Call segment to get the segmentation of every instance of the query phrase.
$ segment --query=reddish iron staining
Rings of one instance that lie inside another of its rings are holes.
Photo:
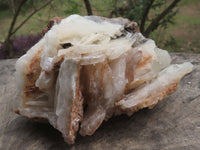
[[[148,63],[149,63],[149,62],[152,58],[152,56],[147,56],[149,57],[145,57],[140,61],[139,62],[136,68],[141,68]]]
[[[76,82],[76,94],[72,105],[70,117],[71,117],[70,120],[69,133],[68,133],[70,136],[69,135],[67,139],[65,139],[68,143],[73,144],[75,139],[76,133],[79,128],[79,123],[82,119],[83,115],[83,100],[84,100],[81,92],[79,84],[80,82],[80,73],[81,67],[79,63],[79,69],[78,74],[79,72]]]
[[[36,95],[38,92],[38,94],[41,93],[41,92],[38,87],[35,86],[35,83],[40,74],[41,70],[40,66],[40,62],[41,54],[42,50],[39,50],[35,56],[31,59],[30,64],[28,67],[28,73],[24,76],[26,76],[26,85],[24,89],[24,96],[23,96],[25,101],[27,100],[27,97],[31,96],[31,97]],[[25,102],[23,103],[25,104]]]
[[[47,25],[42,31],[42,34],[44,37],[45,33],[46,33],[50,30],[53,25],[57,23],[60,23],[62,19],[65,19],[61,17],[55,17],[53,18],[49,21]]]
[[[132,113],[140,109],[144,108],[144,103],[147,107],[148,105],[148,108],[152,109],[155,105],[169,94],[172,92],[177,90],[178,84],[179,83],[174,83],[172,84],[165,89],[158,95],[154,94],[156,95],[150,95],[148,99],[147,97],[145,102],[142,102],[131,108],[131,110],[128,110]],[[155,102],[155,101],[153,100],[158,99],[156,103]],[[153,104],[150,103],[154,102],[153,103]]]

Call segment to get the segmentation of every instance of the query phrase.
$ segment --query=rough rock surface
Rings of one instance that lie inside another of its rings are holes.
[[[43,124],[35,122],[21,116],[16,115],[13,111],[13,107],[17,101],[15,94],[16,94],[14,75],[15,70],[14,67],[16,60],[0,60],[0,109],[0,149],[18,149],[22,150],[25,149],[29,150],[38,149],[43,150],[50,149],[54,150],[59,149],[118,149],[168,149],[173,150],[196,149],[200,149],[200,112],[200,80],[199,76],[200,70],[200,55],[194,54],[188,54],[172,53],[171,55],[174,63],[181,63],[187,61],[193,62],[194,66],[193,72],[185,76],[180,83],[178,91],[161,102],[152,110],[146,109],[139,111],[130,117],[124,116],[115,117],[108,121],[103,123],[93,136],[81,137],[79,135],[74,146],[70,146],[64,142],[60,133],[47,124]]]

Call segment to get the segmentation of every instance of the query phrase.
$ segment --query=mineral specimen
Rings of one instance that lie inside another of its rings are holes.
[[[115,18],[111,19],[95,16],[86,16],[72,15],[64,19],[60,18],[51,21],[43,31],[44,37],[23,56],[16,62],[16,77],[18,93],[22,100],[19,108],[17,112],[22,115],[40,121],[46,120],[53,126],[61,132],[66,142],[72,145],[75,141],[76,133],[80,128],[80,135],[92,135],[105,119],[106,121],[114,115],[119,115],[123,113],[130,115],[137,110],[147,107],[151,108],[170,93],[176,90],[180,79],[186,74],[192,71],[192,64],[188,62],[181,64],[170,65],[171,60],[167,51],[157,48],[153,40],[145,38],[139,31],[136,23],[123,18]]]

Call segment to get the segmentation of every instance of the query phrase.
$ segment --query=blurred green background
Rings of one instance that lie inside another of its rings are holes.
[[[172,12],[170,18],[166,18],[166,23],[164,23],[149,34],[149,38],[152,38],[160,48],[165,49],[171,52],[183,52],[200,53],[200,0],[180,0],[180,2],[174,7]],[[87,15],[87,11],[85,5],[84,0],[53,0],[48,5],[33,15],[17,32],[12,35],[11,39],[17,36],[23,35],[25,36],[30,34],[33,35],[40,33],[47,24],[50,19],[56,16],[62,17],[66,17],[71,14]],[[141,14],[145,8],[144,4],[145,0],[136,0],[137,4],[133,10],[130,6],[129,2],[136,2],[133,0],[90,0],[91,8],[94,15],[98,15],[108,17],[116,17],[120,16],[125,17],[129,17],[130,20],[137,21],[140,25],[141,19]],[[0,37],[1,45],[3,45],[7,37],[11,22],[19,4],[20,0],[8,0],[6,1],[0,0]],[[27,0],[27,4],[23,5],[17,19],[15,26],[19,25],[25,18],[36,9],[41,6],[47,1],[43,0],[33,0],[32,2]],[[145,28],[153,21],[153,19],[157,16],[166,8],[168,7],[173,0],[155,0],[153,4],[158,4],[158,6],[152,7],[149,12],[146,21]],[[17,55],[17,57],[25,52],[26,50],[21,53]],[[14,6],[10,6],[14,4]]]

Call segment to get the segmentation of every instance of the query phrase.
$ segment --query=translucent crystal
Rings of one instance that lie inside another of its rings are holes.
[[[151,108],[170,93],[176,90],[179,80],[186,74],[192,71],[192,63],[187,63],[176,65],[170,65],[171,59],[167,51],[157,48],[154,41],[146,38],[138,31],[137,24],[126,19],[120,18],[111,19],[95,16],[88,16],[84,17],[77,15],[73,15],[63,19],[59,23],[55,23],[51,29],[46,33],[42,39],[17,61],[16,66],[16,78],[19,96],[21,97],[21,104],[18,111],[21,115],[41,121],[46,120],[63,134],[65,141],[72,145],[75,141],[76,133],[80,126],[80,135],[92,135],[105,119],[107,120],[114,115],[118,115],[124,113],[130,115],[134,112],[145,107]]]

